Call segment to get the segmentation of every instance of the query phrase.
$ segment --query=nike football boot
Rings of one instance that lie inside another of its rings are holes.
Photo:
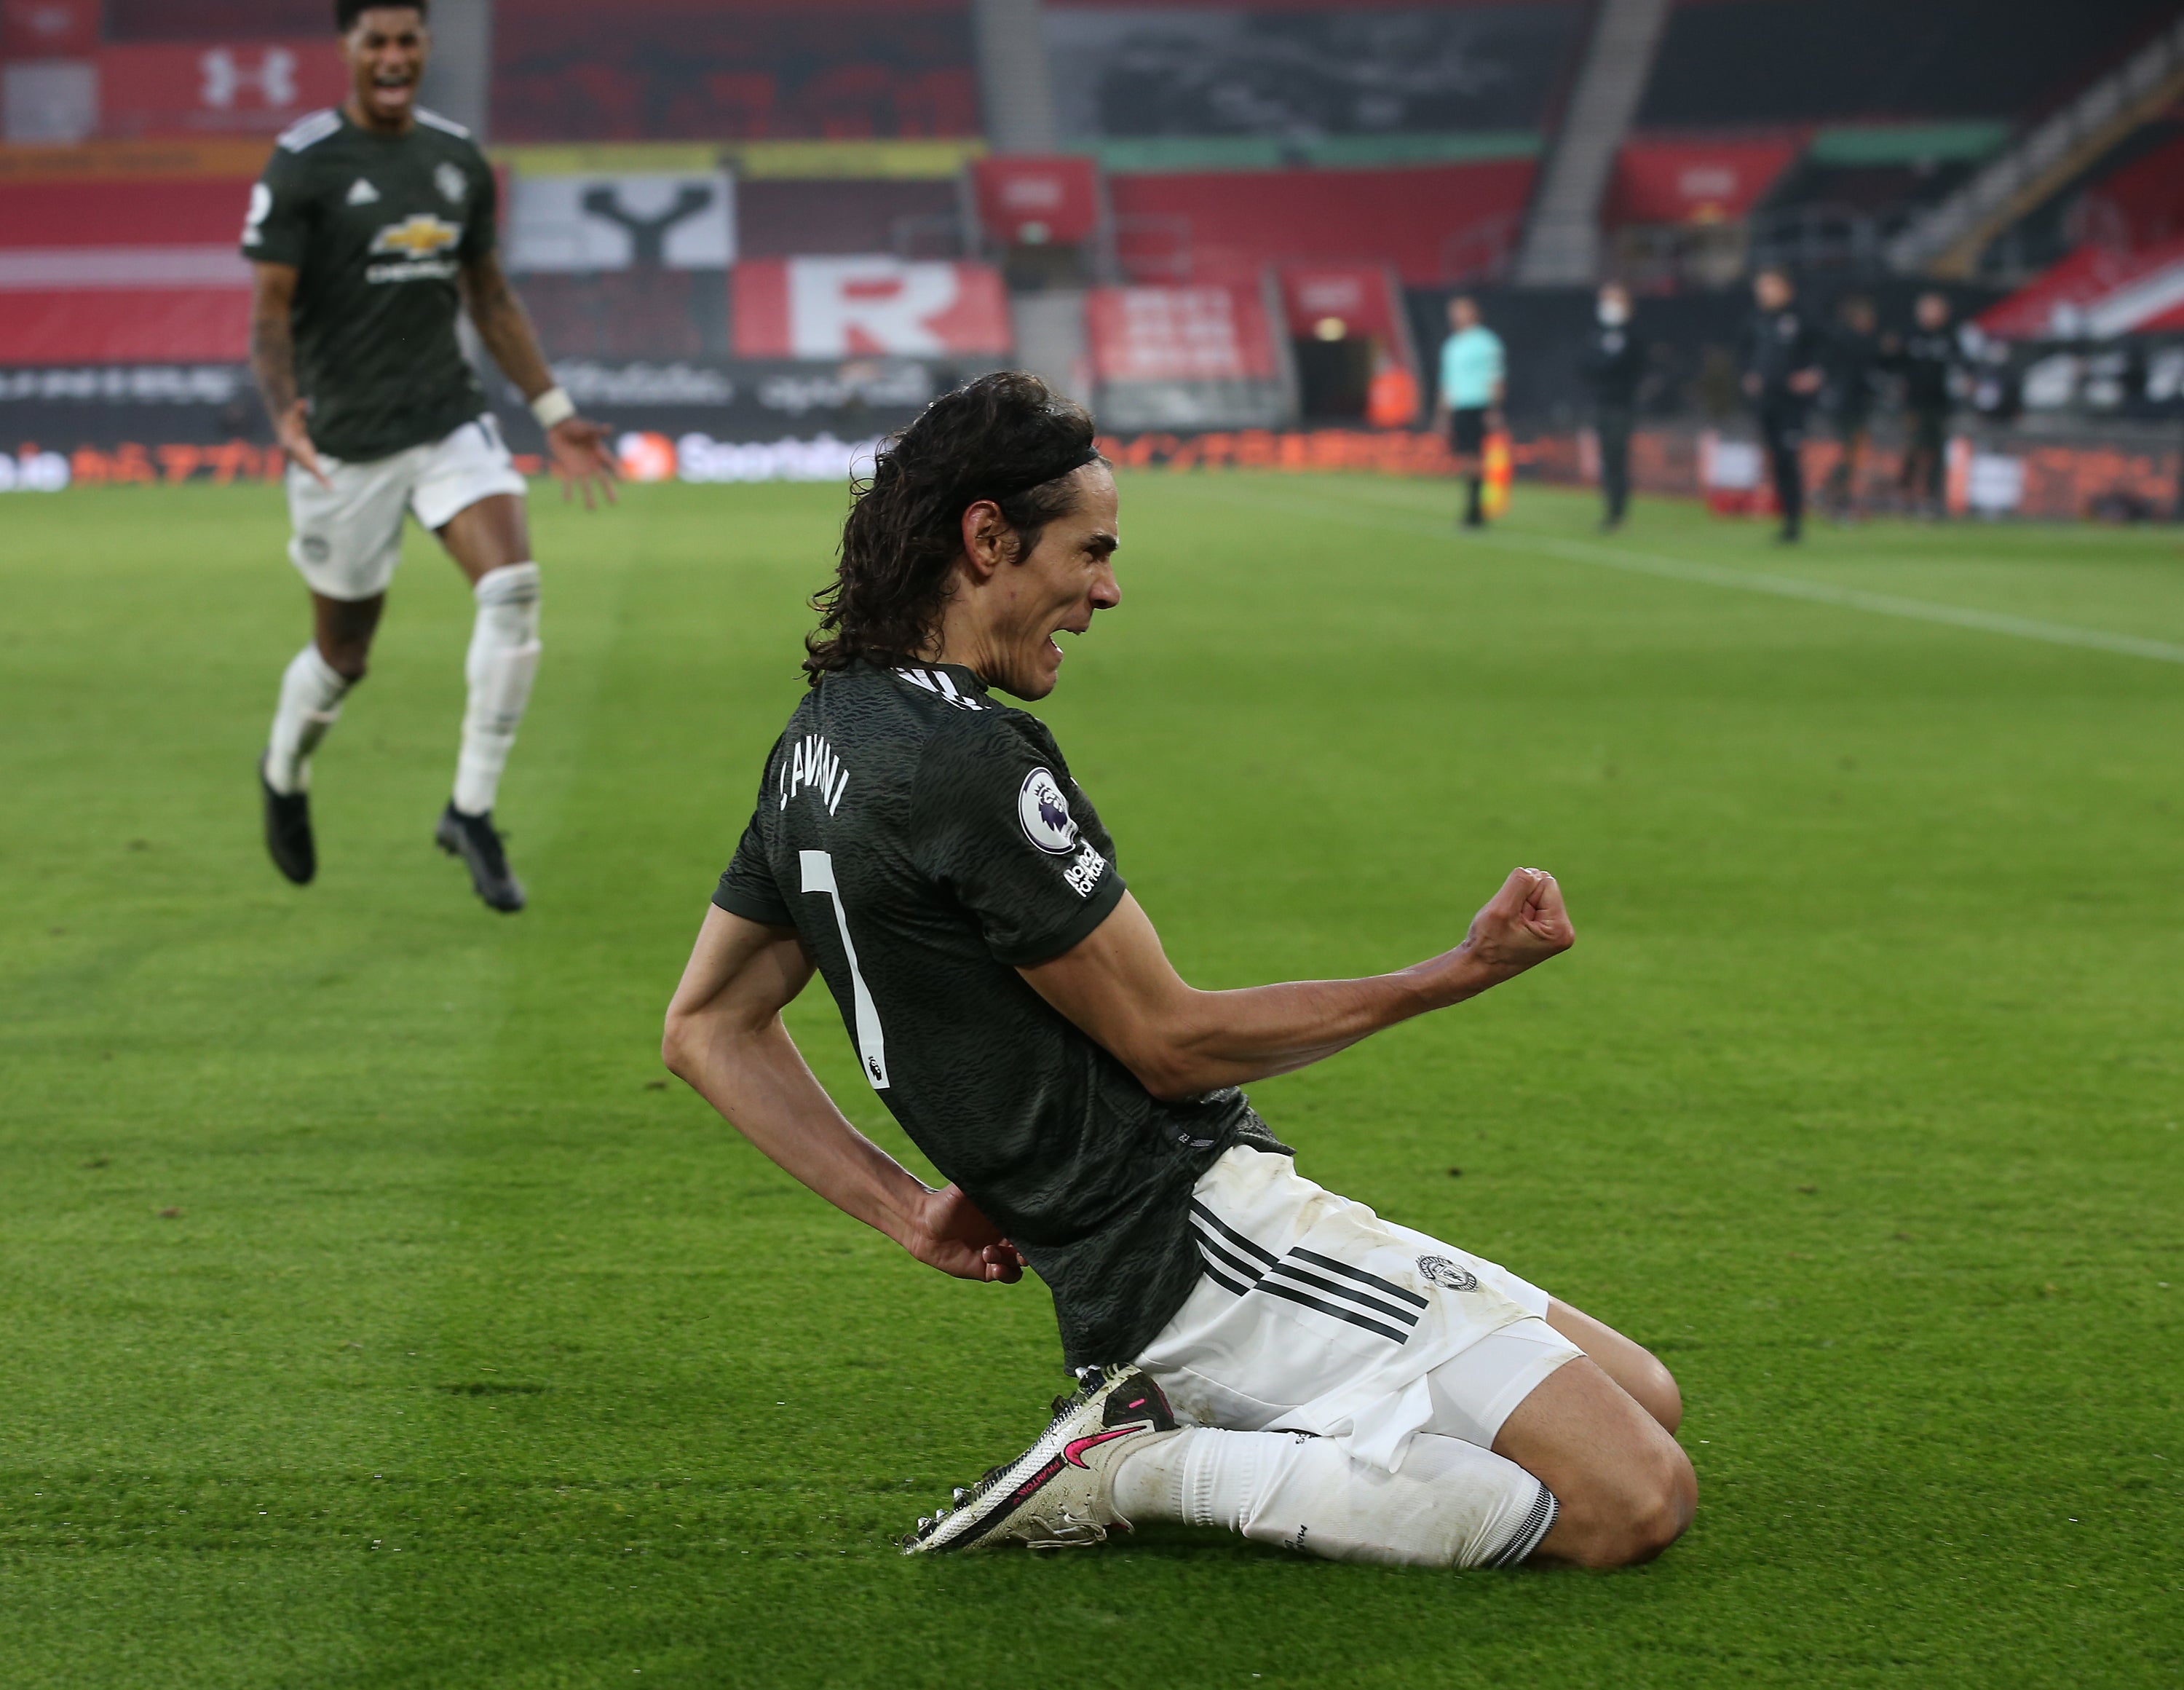
[[[1113,1475],[1124,1455],[1173,1435],[1177,1424],[1162,1392],[1148,1375],[1131,1366],[1078,1369],[1080,1388],[1073,1396],[1056,1398],[1049,1427],[1022,1456],[986,1474],[975,1486],[956,1490],[952,1505],[924,1520],[901,1544],[905,1554],[944,1553],[1017,1542],[1034,1548],[1074,1547],[1101,1542],[1111,1527],[1130,1528],[1113,1504]]]

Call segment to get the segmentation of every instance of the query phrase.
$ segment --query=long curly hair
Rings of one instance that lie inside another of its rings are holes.
[[[1045,525],[1075,509],[1078,494],[1070,476],[1085,462],[1096,462],[1094,422],[1086,410],[1027,372],[1006,371],[985,376],[933,401],[911,425],[881,447],[870,482],[859,488],[844,527],[835,578],[811,600],[822,620],[806,639],[805,673],[811,684],[866,657],[899,661],[916,659],[939,627],[962,546],[961,515],[972,503],[993,499],[1014,538],[1013,558],[1019,561],[1036,548]]]

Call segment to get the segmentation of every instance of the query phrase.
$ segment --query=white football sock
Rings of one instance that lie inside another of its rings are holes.
[[[489,571],[474,586],[476,615],[465,664],[468,698],[454,790],[454,808],[466,814],[482,815],[493,808],[498,787],[528,700],[542,649],[538,638],[540,574],[535,563],[527,561]]]
[[[339,705],[351,683],[329,666],[314,642],[306,645],[288,665],[284,673],[265,760],[265,777],[275,791],[287,795],[309,789],[309,756],[339,714]]]
[[[1462,1440],[1422,1433],[1413,1439],[1400,1472],[1391,1474],[1351,1458],[1343,1441],[1285,1432],[1254,1433],[1190,1427],[1125,1458],[1115,1475],[1115,1504],[1126,1520],[1163,1519],[1230,1530],[1251,1538],[1335,1560],[1446,1567],[1516,1565],[1533,1551],[1553,1522],[1557,1505],[1546,1486],[1518,1465]]]

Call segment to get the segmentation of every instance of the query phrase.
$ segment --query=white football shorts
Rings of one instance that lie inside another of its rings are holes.
[[[293,529],[288,555],[313,592],[331,599],[354,601],[385,593],[399,561],[404,512],[414,512],[421,525],[435,531],[471,505],[497,494],[524,494],[527,484],[515,468],[493,416],[486,414],[443,438],[379,460],[351,463],[320,455],[329,487],[292,462],[287,469],[286,487]]]
[[[1180,1421],[1241,1431],[1293,1430],[1348,1439],[1355,1458],[1393,1473],[1418,1432],[1458,1437],[1490,1449],[1505,1419],[1535,1387],[1581,1351],[1545,1321],[1549,1294],[1496,1264],[1379,1217],[1368,1207],[1329,1192],[1297,1174],[1291,1157],[1240,1146],[1227,1151],[1196,1183],[1190,1216],[1205,1271],[1196,1290],[1137,1362],[1161,1384]]]

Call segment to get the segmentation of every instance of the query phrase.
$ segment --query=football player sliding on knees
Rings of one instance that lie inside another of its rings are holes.
[[[1043,721],[999,696],[1036,702],[1056,687],[1071,638],[1120,605],[1118,492],[1084,411],[1025,373],[1000,372],[941,398],[883,449],[845,522],[837,571],[804,665],[810,687],[765,762],[756,805],[719,884],[666,1018],[665,1060],[765,1153],[825,1199],[950,1275],[1006,1284],[1034,1269],[1052,1291],[1064,1360],[1078,1380],[1036,1437],[908,1533],[906,1553],[1093,1543],[1134,1522],[1179,1521],[1328,1559],[1463,1568],[1551,1561],[1605,1568],[1649,1559],[1684,1531],[1696,1503],[1693,1470],[1674,1439],[1681,1405],[1669,1371],[1641,1347],[1508,1269],[1314,1185],[1240,1088],[1332,1057],[1381,1029],[1499,988],[1571,946],[1574,934],[1556,878],[1536,867],[1513,870],[1451,949],[1386,975],[1206,992],[1179,979],[1123,876],[1115,842]],[[837,1004],[861,1079],[949,1183],[930,1189],[854,1127],[807,1067],[781,1015],[817,973]]]
[[[431,46],[426,6],[336,0],[336,20],[351,89],[342,107],[309,114],[281,134],[251,198],[241,243],[254,274],[250,361],[289,466],[290,556],[311,594],[314,637],[287,666],[259,776],[265,841],[277,869],[298,885],[314,879],[318,857],[309,802],[312,757],[361,678],[398,556],[407,515],[433,533],[472,586],[476,616],[465,667],[468,693],[450,800],[433,831],[436,844],[465,865],[476,895],[492,909],[514,912],[526,901],[493,817],[498,789],[528,700],[539,659],[539,572],[527,536],[525,486],[457,339],[457,317],[466,310],[484,347],[531,405],[565,495],[612,498],[616,470],[603,426],[582,418],[553,376],[495,255],[496,179],[467,130],[415,103]]]

